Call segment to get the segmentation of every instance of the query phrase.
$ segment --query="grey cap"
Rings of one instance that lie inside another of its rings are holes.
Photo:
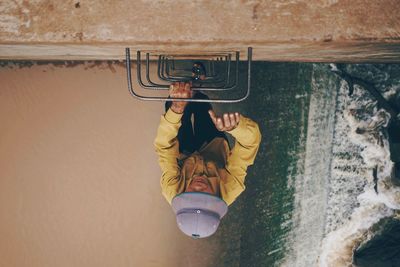
[[[226,214],[228,207],[226,203],[220,198],[210,194],[199,192],[186,192],[176,195],[172,201],[172,207],[176,215],[177,223],[180,230],[187,235],[196,238],[202,238],[210,236],[215,233],[219,225],[221,218]]]

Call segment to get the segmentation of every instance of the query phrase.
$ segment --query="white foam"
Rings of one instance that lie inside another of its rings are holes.
[[[353,95],[349,96],[347,83],[341,82],[336,98],[326,94],[336,92],[338,87],[333,74],[327,73],[325,68],[314,64],[313,83],[309,115],[306,150],[303,160],[304,168],[298,167],[295,175],[295,207],[293,213],[293,227],[288,239],[288,253],[280,266],[308,267],[313,266],[330,267],[351,266],[354,249],[367,238],[368,229],[383,218],[393,215],[393,209],[400,209],[400,188],[393,186],[390,177],[393,164],[390,160],[389,143],[382,129],[387,126],[390,119],[389,114],[383,110],[378,110],[376,101],[361,87],[355,85]],[[356,133],[357,128],[364,130],[363,134]],[[376,177],[372,174],[376,167]],[[300,158],[298,165],[302,163]]]
[[[393,97],[398,93],[396,92],[400,92],[400,85],[393,85],[386,89],[388,90],[384,92],[383,95],[386,99],[389,99]]]
[[[330,267],[351,266],[353,258],[353,253],[355,249],[362,242],[365,237],[367,230],[376,223],[383,218],[393,215],[393,211],[384,205],[382,204],[370,204],[357,208],[354,212],[350,221],[340,228],[335,231],[328,234],[324,240],[322,251],[319,261],[319,267]]]
[[[365,240],[368,229],[383,218],[393,215],[393,209],[400,209],[400,190],[392,185],[390,181],[391,170],[393,165],[390,159],[389,144],[387,139],[383,133],[382,128],[387,126],[390,118],[389,114],[383,110],[376,110],[375,105],[377,103],[367,96],[363,88],[355,87],[354,95],[346,99],[338,100],[348,104],[344,106],[343,119],[342,123],[347,124],[348,132],[341,137],[342,141],[350,142],[357,147],[362,148],[358,153],[362,160],[362,166],[365,182],[362,186],[356,202],[360,207],[347,210],[351,215],[348,220],[342,220],[342,224],[334,224],[323,241],[322,250],[319,261],[319,267],[351,266],[353,258],[353,253],[360,243]],[[332,170],[332,179],[335,180],[340,177],[339,173]],[[366,130],[364,134],[356,134],[357,128]],[[372,174],[373,168],[376,168],[376,182]],[[356,178],[358,173],[354,172],[352,178]],[[347,183],[343,183],[342,185],[349,188]],[[374,191],[376,186],[378,193]],[[336,195],[331,197],[335,199]]]

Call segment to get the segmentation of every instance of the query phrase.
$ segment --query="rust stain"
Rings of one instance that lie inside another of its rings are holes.
[[[332,34],[326,34],[328,35],[324,35],[323,40],[323,42],[330,42],[334,39],[333,38]]]
[[[78,38],[81,42],[83,39],[83,33],[81,32],[79,32],[75,34],[75,38]]]
[[[116,69],[114,67],[112,62],[107,62],[108,67],[111,71],[112,73],[116,73]]]
[[[27,28],[29,28],[31,21],[31,19],[30,12],[26,12],[26,11],[30,11],[30,6],[28,1],[24,0],[21,4],[17,1],[14,0],[12,1],[16,7],[15,14],[16,12],[17,17],[19,17],[20,21],[19,25],[21,30],[24,32],[26,32]]]
[[[253,20],[257,20],[258,18],[258,9],[260,5],[260,3],[258,3],[254,5],[253,8],[252,15],[253,13],[252,18]]]

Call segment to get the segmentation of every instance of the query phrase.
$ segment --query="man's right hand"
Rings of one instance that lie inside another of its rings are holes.
[[[233,113],[225,113],[220,117],[215,114],[213,110],[209,110],[209,114],[214,124],[219,131],[228,131],[228,132],[236,128],[238,125],[240,121],[240,113],[237,112]]]
[[[190,83],[178,82],[176,82],[170,85],[169,93],[170,98],[191,98],[193,94],[192,92]],[[187,106],[188,102],[180,101],[173,101],[171,106],[171,110],[175,112],[180,114],[184,112],[185,107]]]

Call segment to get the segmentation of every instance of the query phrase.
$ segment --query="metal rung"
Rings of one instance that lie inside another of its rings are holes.
[[[225,84],[221,86],[215,88],[224,88],[228,86],[230,79],[230,72],[231,54],[225,56],[226,66],[226,79],[224,79],[219,75],[212,74],[216,76],[214,76],[206,75],[205,80],[200,81],[204,84],[208,84],[212,83],[216,84],[221,83],[225,83]],[[168,57],[163,57],[161,61],[159,60],[158,64],[162,65],[161,69],[161,73],[165,80],[172,81],[176,80],[177,79],[192,79],[192,69],[188,70],[189,69],[185,69],[186,73],[191,73],[188,75],[184,76],[172,76],[169,69],[169,62]],[[210,70],[211,72],[211,67]]]
[[[188,73],[192,74],[192,69],[179,69],[175,68],[175,59],[173,58],[170,59],[166,58],[166,73],[168,77],[172,72],[175,73]],[[215,74],[215,64],[214,59],[212,59],[207,62],[208,64],[208,68],[211,73],[211,75],[207,75],[207,77],[213,78],[216,77],[220,78],[220,76]],[[227,63],[230,65],[230,62]],[[229,59],[230,60],[231,60],[230,56]],[[171,61],[171,63],[168,62]]]
[[[169,66],[167,67],[166,58],[180,58],[178,57],[186,58],[191,56],[196,57],[202,57],[212,61],[210,61],[210,73],[212,69],[213,76],[218,76],[214,74],[215,68],[211,69],[211,65],[214,64],[214,60],[219,63],[222,62],[226,62],[227,75],[225,76],[224,85],[212,86],[214,81],[210,78],[207,82],[201,80],[193,81],[192,90],[209,91],[223,91],[235,89],[239,83],[239,68],[240,52],[224,52],[222,53],[213,53],[198,55],[182,55],[176,54],[172,55],[160,54],[156,54],[159,57],[157,74],[164,78],[164,82],[183,81],[189,81],[191,77],[180,76],[171,76]],[[247,88],[243,96],[238,98],[226,99],[220,99],[216,98],[210,99],[182,98],[174,98],[154,96],[148,96],[140,95],[134,91],[132,84],[131,71],[130,49],[126,47],[126,64],[128,88],[132,96],[140,100],[153,101],[175,101],[177,100],[185,102],[202,102],[225,103],[236,103],[244,100],[250,95],[251,77],[252,48],[248,46],[247,61]],[[144,89],[161,90],[168,90],[170,86],[169,84],[158,84],[150,80],[150,63],[149,65],[150,56],[156,56],[146,53],[146,79],[149,84],[144,84],[141,76],[141,51],[137,51],[137,76],[139,85]],[[230,59],[232,55],[235,55],[236,60],[235,79],[232,85],[230,82]],[[173,62],[173,70],[175,70],[175,62]],[[214,82],[214,84],[218,84],[219,82]]]
[[[226,79],[220,79],[222,78],[215,79],[209,76],[205,78],[206,79],[201,81],[202,84],[208,85],[207,88],[203,86],[200,88],[204,88],[201,90],[229,90],[234,89],[237,81],[234,81],[233,85],[229,85],[230,81],[230,62],[231,61],[227,61],[226,68],[227,73],[226,75]],[[166,64],[167,63],[166,59],[162,57],[160,62],[160,60],[159,59],[158,66],[158,71],[157,73],[160,80],[171,82],[182,81],[190,81],[193,79],[192,76],[188,76],[174,77],[169,76]],[[210,84],[220,84],[223,83],[222,85],[218,86],[210,86]],[[230,56],[226,58],[230,60]],[[238,59],[237,57],[237,61],[238,63]]]
[[[184,76],[180,77],[171,77],[168,73],[167,69],[164,69],[162,56],[159,56],[159,58],[157,66],[157,74],[160,80],[166,81],[170,83],[172,82],[183,81],[191,81],[193,77],[189,76],[185,77]],[[158,84],[154,82],[150,79],[150,66],[149,53],[146,53],[146,78],[147,82],[149,85],[144,84],[143,88],[146,89],[161,90],[165,89],[169,89],[169,84]],[[203,84],[210,82],[214,82],[212,81],[202,81]],[[229,82],[229,73],[228,73],[227,79]],[[222,80],[221,81],[217,81],[214,83],[219,82],[225,82]],[[228,67],[228,71],[229,71],[230,67],[229,65]],[[202,87],[203,88],[207,89],[208,88]],[[140,64],[139,68],[142,65]],[[138,78],[141,80],[141,77]],[[214,87],[217,88],[218,90],[218,87]]]
[[[170,66],[168,57],[163,56],[165,57],[161,57],[161,58],[158,62],[161,66],[160,70],[161,68],[160,74],[161,74],[163,78],[162,79],[164,80],[173,81],[177,79],[179,80],[182,79],[192,79],[192,69],[188,69],[180,70],[185,72],[187,73],[183,73],[183,72],[179,74],[181,76],[173,76],[173,75],[170,70]],[[205,80],[202,80],[203,84],[204,82],[213,83],[224,82],[219,75],[217,76],[206,76]],[[231,58],[229,54],[227,57],[226,55],[226,67],[228,72],[226,73],[229,73],[230,63]],[[147,53],[146,55],[146,61],[147,59]],[[229,81],[229,78],[225,79]],[[173,70],[173,72],[177,72],[175,71]]]
[[[168,90],[170,82],[183,81],[187,82],[192,80],[190,79],[183,79],[179,80],[169,81],[168,80],[169,84],[158,84],[150,80],[149,59],[149,53],[146,54],[146,77],[148,84],[144,83],[141,76],[141,53],[139,50],[137,53],[137,74],[138,82],[141,87],[145,89],[160,90]],[[236,71],[235,80],[232,85],[226,86],[198,86],[200,87],[194,86],[191,88],[194,90],[211,91],[230,90],[235,88],[238,82],[239,72],[239,60],[240,56],[239,52],[235,52],[236,56]],[[160,64],[158,64],[157,74],[160,75]],[[159,63],[160,59],[161,55],[159,55]],[[227,77],[230,77],[228,72]],[[203,84],[207,84],[204,81]],[[227,69],[230,71],[230,68]]]

